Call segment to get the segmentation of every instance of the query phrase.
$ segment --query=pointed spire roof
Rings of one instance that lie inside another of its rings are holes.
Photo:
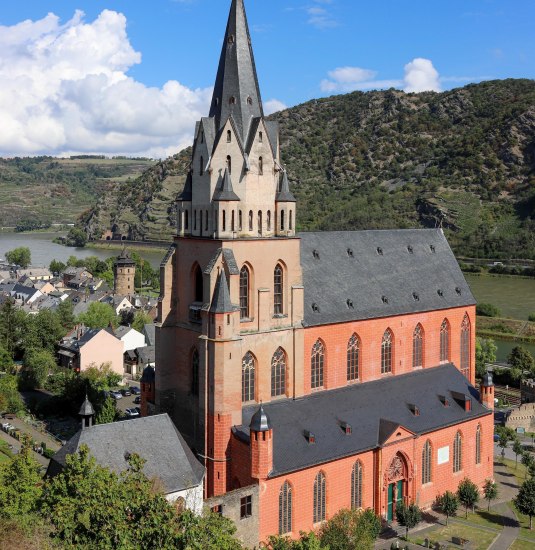
[[[210,313],[232,313],[235,309],[231,301],[225,270],[223,268],[217,279],[212,301],[210,308]]]
[[[225,171],[220,187],[215,192],[213,198],[214,201],[240,201],[239,197],[236,194],[233,189],[231,178],[227,168]]]
[[[246,143],[251,122],[254,117],[263,117],[263,110],[250,36],[243,0],[232,0],[232,2],[219,64],[210,111],[210,117],[215,117],[217,130],[220,130],[231,115],[234,120],[242,143]]]
[[[94,409],[90,401],[89,401],[87,393],[84,401],[80,409],[78,415],[84,417],[93,416],[94,414]]]
[[[279,188],[276,197],[276,202],[296,202],[294,195],[290,191],[289,187],[289,183],[286,170],[284,170],[279,184]]]
[[[269,417],[265,411],[262,403],[259,409],[255,412],[251,419],[250,426],[250,431],[260,432],[264,432],[270,430],[272,426]]]
[[[192,200],[192,173],[191,169],[188,173],[184,187],[182,191],[177,197],[177,201],[183,201],[187,202]]]

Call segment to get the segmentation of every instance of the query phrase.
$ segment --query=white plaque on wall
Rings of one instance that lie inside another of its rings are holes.
[[[437,461],[438,465],[446,463],[450,462],[449,461],[449,445],[438,449]]]

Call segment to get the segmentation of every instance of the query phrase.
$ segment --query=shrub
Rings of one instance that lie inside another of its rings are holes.
[[[481,303],[476,306],[476,314],[481,316],[492,317],[500,317],[500,310],[495,305],[488,303]]]
[[[535,322],[535,313],[531,313],[530,315],[529,313],[528,320],[531,322]]]

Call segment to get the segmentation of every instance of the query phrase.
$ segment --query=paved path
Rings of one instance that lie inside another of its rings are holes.
[[[518,521],[515,514],[509,506],[504,506],[501,510],[503,523],[504,527],[499,536],[489,548],[489,550],[508,550],[512,543],[516,540],[520,533],[520,529]]]
[[[14,438],[4,432],[0,429],[0,439],[5,441],[12,446],[12,451],[15,455],[20,452],[22,446],[20,442]],[[45,457],[37,453],[33,452],[33,456],[40,465],[44,468],[48,468],[49,460]]]

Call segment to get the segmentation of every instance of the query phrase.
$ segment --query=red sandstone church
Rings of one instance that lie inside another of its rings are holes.
[[[455,491],[461,478],[468,477],[480,486],[493,475],[493,389],[490,375],[483,382],[480,394],[475,388],[475,301],[441,229],[296,233],[296,205],[280,155],[280,140],[277,122],[265,120],[243,0],[233,0],[227,26],[209,115],[197,122],[190,171],[183,191],[177,199],[178,234],[161,267],[162,291],[156,336],[157,340],[155,410],[168,412],[207,470],[205,496],[209,505],[236,520],[239,532],[252,545],[276,533],[297,536],[300,530],[311,530],[343,508],[371,508],[386,520],[393,520],[396,503],[405,500],[428,508],[445,489]]]

